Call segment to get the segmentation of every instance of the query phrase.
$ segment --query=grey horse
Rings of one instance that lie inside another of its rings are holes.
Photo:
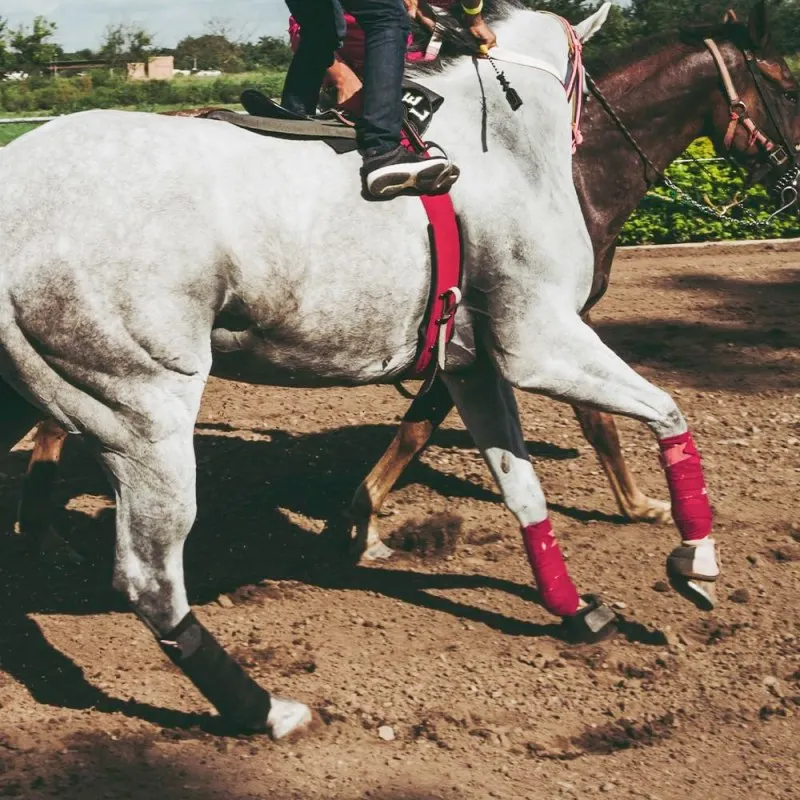
[[[250,382],[311,387],[393,382],[414,362],[419,323],[429,294],[430,258],[426,216],[418,199],[402,198],[385,205],[361,199],[355,154],[338,157],[323,144],[261,138],[220,122],[97,110],[64,118],[15,141],[0,154],[0,402],[0,447],[11,446],[39,416],[47,415],[91,444],[115,489],[117,537],[113,581],[173,660],[219,711],[236,725],[280,738],[305,726],[311,715],[305,704],[271,695],[249,678],[191,613],[184,584],[183,548],[196,513],[193,429],[207,377],[213,373]],[[547,520],[546,500],[527,457],[511,386],[641,419],[668,448],[667,469],[690,462],[699,471],[699,457],[686,449],[687,423],[669,395],[645,381],[610,351],[578,316],[592,285],[593,255],[571,174],[571,111],[562,85],[544,70],[509,63],[505,73],[527,102],[511,114],[486,62],[457,57],[428,81],[447,100],[429,131],[463,168],[452,199],[464,225],[465,267],[464,294],[444,378],[459,411],[498,481],[507,504],[520,523],[545,607],[570,620],[588,607],[571,584]],[[495,27],[503,49],[537,56],[565,76],[569,46],[561,23],[552,16],[512,7]],[[693,578],[712,582],[718,574],[714,545],[707,533],[679,548]],[[486,90],[489,152],[482,152],[478,70]],[[578,27],[584,39],[603,21],[605,8]]]

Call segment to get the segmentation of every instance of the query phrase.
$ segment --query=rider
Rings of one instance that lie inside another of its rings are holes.
[[[350,24],[351,37],[362,30],[365,47],[364,60],[363,114],[358,130],[360,147],[364,160],[362,172],[367,192],[376,197],[387,198],[408,190],[422,193],[448,190],[456,180],[459,170],[442,154],[433,154],[428,159],[409,151],[400,145],[403,114],[402,99],[403,62],[410,31],[410,15],[429,23],[418,11],[417,0],[285,0],[303,33],[286,79],[282,103],[289,110],[306,115],[315,113],[326,71],[331,70],[338,87],[341,101],[357,92],[357,86],[343,61],[334,55],[341,41],[347,39],[348,31],[343,6],[359,24]],[[482,0],[463,0],[462,7],[469,22],[469,28],[479,43],[491,46],[497,41],[481,16]],[[349,87],[343,93],[342,84],[345,80]]]

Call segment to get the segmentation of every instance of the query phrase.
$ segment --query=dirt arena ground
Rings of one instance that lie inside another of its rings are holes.
[[[187,584],[199,617],[264,685],[314,705],[322,719],[313,733],[294,743],[274,745],[264,737],[234,737],[221,732],[206,703],[163,657],[148,633],[110,589],[113,511],[105,481],[79,443],[68,448],[59,493],[59,527],[91,563],[72,574],[59,574],[25,558],[7,537],[0,554],[0,797],[81,800],[284,800],[292,798],[399,800],[583,797],[726,800],[800,797],[800,253],[768,250],[626,254],[618,259],[611,291],[596,313],[603,337],[646,376],[674,393],[691,422],[705,460],[724,566],[718,611],[703,615],[664,585],[664,559],[678,540],[674,528],[622,524],[596,460],[567,408],[540,398],[521,397],[524,429],[579,589],[601,593],[627,621],[614,641],[574,648],[558,640],[552,618],[536,604],[518,532],[457,418],[452,417],[388,503],[382,526],[401,545],[424,543],[384,565],[346,569],[333,563],[319,536],[388,442],[407,404],[391,388],[315,391],[274,390],[214,381],[209,385],[197,436],[200,514],[187,549]],[[621,426],[629,460],[648,494],[666,495],[654,444],[644,427],[625,421]],[[23,447],[0,465],[0,527],[9,531],[27,455]],[[440,534],[424,540],[416,534],[432,519]]]

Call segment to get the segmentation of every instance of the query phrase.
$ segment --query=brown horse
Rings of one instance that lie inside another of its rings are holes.
[[[659,175],[697,136],[708,135],[720,153],[729,153],[781,193],[796,179],[800,122],[797,106],[798,85],[780,55],[771,48],[763,2],[754,9],[747,27],[728,20],[724,25],[688,31],[662,40],[648,40],[627,55],[624,62],[596,80],[600,95],[587,105],[583,124],[585,140],[574,161],[574,178],[596,256],[593,291],[584,311],[585,318],[607,289],[619,230]],[[430,392],[414,401],[391,445],[356,492],[350,512],[358,550],[376,556],[389,554],[377,535],[376,515],[391,489],[408,464],[421,452],[454,405],[443,383],[436,381]],[[19,526],[43,551],[63,555],[68,552],[50,526],[50,497],[57,464],[66,435],[52,422],[43,422],[38,431],[20,505]],[[638,488],[623,458],[613,416],[587,408],[574,408],[585,436],[597,453],[623,515],[629,520],[668,521],[669,504],[648,498]],[[704,40],[713,39],[721,50],[736,97],[731,97],[720,68]],[[787,159],[776,158],[774,146],[782,147]],[[624,121],[623,129],[610,107]]]

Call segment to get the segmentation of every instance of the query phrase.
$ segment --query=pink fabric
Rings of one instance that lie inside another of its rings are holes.
[[[692,541],[702,539],[711,533],[713,518],[709,502],[699,453],[694,443],[691,433],[687,431],[683,434],[659,440],[662,456],[662,463],[664,467],[670,492],[673,517],[684,541]]]
[[[544,608],[558,616],[572,616],[577,612],[580,601],[578,593],[567,571],[560,548],[553,533],[550,521],[547,519],[541,522],[524,528],[522,532],[524,544]]]

